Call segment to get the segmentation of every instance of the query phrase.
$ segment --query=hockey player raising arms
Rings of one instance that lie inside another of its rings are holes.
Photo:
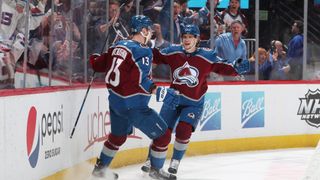
[[[171,109],[166,106],[162,106],[160,114],[164,119],[168,125],[167,132],[153,142],[150,148],[148,159],[142,169],[144,171],[150,171],[149,175],[155,167],[158,172],[163,172],[164,176],[161,173],[157,174],[159,179],[169,179],[164,177],[168,177],[162,169],[166,157],[168,146],[171,140],[171,134],[175,128],[175,132],[174,151],[168,171],[173,174],[177,173],[178,168],[180,161],[184,155],[192,133],[196,128],[203,111],[204,97],[208,87],[206,78],[212,71],[222,75],[229,75],[234,76],[246,72],[249,68],[249,64],[248,60],[244,60],[238,59],[232,64],[225,60],[220,59],[213,50],[201,48],[198,47],[200,32],[198,27],[194,25],[186,25],[182,30],[181,35],[182,41],[182,45],[174,45],[161,50],[160,52],[156,49],[153,50],[154,57],[154,61],[157,65],[161,63],[170,65],[172,80],[170,87],[180,92],[180,102],[176,109]],[[150,160],[151,162],[151,169],[150,166]]]
[[[101,55],[90,55],[90,62],[93,69],[97,72],[106,72],[105,80],[109,93],[109,103],[111,126],[111,132],[105,142],[101,153],[97,161],[93,171],[93,176],[104,177],[109,175],[116,180],[119,175],[108,173],[106,170],[119,148],[126,140],[128,134],[132,133],[133,126],[139,129],[151,139],[155,139],[162,135],[166,132],[167,125],[157,112],[147,106],[152,94],[156,94],[157,101],[163,101],[167,107],[174,110],[179,101],[179,97],[174,89],[161,87],[156,87],[151,78],[152,56],[152,50],[146,44],[150,39],[152,34],[151,30],[152,22],[148,17],[142,15],[132,16],[131,23],[132,31],[133,35],[131,40],[123,40],[116,43],[108,49],[107,53]]]

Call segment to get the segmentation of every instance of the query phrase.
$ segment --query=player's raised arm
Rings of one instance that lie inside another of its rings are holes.
[[[237,59],[233,62],[233,66],[237,72],[237,73],[241,75],[247,73],[250,69],[250,64],[248,60],[249,59],[243,59],[239,58]]]
[[[95,72],[106,72],[108,58],[110,58],[109,53],[111,50],[111,49],[106,53],[104,53],[100,55],[101,54],[95,53],[91,55],[90,54],[89,61],[92,68]]]
[[[249,71],[249,69],[250,65],[248,60],[246,59],[240,59],[242,58],[237,59],[231,63],[232,62],[228,62],[228,60],[222,59],[220,57],[216,56],[217,60],[212,65],[213,70],[212,71],[221,75],[235,76],[238,75],[244,74]]]
[[[152,49],[153,57],[153,64],[167,64],[167,62],[168,58],[167,58],[166,54],[168,54],[168,49],[171,47],[169,47],[159,50],[158,48],[154,48]]]

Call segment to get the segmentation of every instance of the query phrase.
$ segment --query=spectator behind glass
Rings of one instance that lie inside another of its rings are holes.
[[[241,32],[243,31],[244,26],[242,22],[237,20],[236,20],[231,23],[231,33],[224,33],[218,36],[215,42],[215,49],[217,53],[218,56],[231,62],[239,58],[246,59],[247,55],[246,52],[246,46],[245,42],[242,38],[241,36]]]
[[[161,26],[161,29],[163,37],[165,40],[170,41],[170,17],[171,19],[170,12],[170,6],[171,0],[167,0],[164,5],[159,15],[159,22]],[[174,13],[173,17],[174,25],[174,38],[173,43],[179,44],[180,42],[181,26],[183,22],[183,19],[180,14],[181,12],[181,5],[175,0],[174,5]]]
[[[183,17],[190,17],[190,16],[194,15],[195,12],[192,10],[188,8],[188,1],[190,0],[179,0],[179,4],[181,5],[181,11],[180,15]]]
[[[302,69],[303,63],[302,65],[303,57],[303,22],[299,20],[295,20],[292,26],[292,27],[291,31],[293,35],[288,45],[288,51],[287,55],[288,61],[289,64],[291,69],[289,72],[289,79],[292,80],[301,80],[302,78]]]
[[[248,33],[247,32],[248,23],[247,19],[244,14],[240,11],[240,0],[230,0],[228,8],[227,8],[221,12],[223,21],[225,22],[227,31],[230,31],[231,23],[236,20],[240,21],[244,24],[243,33],[244,34]]]
[[[39,27],[35,30],[30,32],[30,38],[29,45],[30,43],[29,49],[30,47],[28,54],[28,66],[33,69],[39,70],[44,69],[48,69],[49,67],[50,43],[50,38],[49,33],[50,35],[50,28],[49,21],[50,17],[45,16],[42,20]],[[53,61],[52,66],[56,65]]]
[[[121,10],[120,15],[120,19],[122,19],[125,23],[123,24],[128,31],[130,31],[131,27],[130,26],[131,17],[132,17],[136,14],[135,10],[137,9],[133,8],[134,1],[132,0],[127,0],[126,4],[124,6]]]
[[[164,1],[169,1],[167,0],[141,0],[140,3],[140,5],[143,10],[143,14],[149,17],[154,23],[158,23],[158,17],[161,10],[164,5]]]
[[[106,43],[105,40],[108,36],[108,42],[107,40],[108,45],[110,45],[119,40],[128,36],[128,34],[127,34],[129,30],[125,27],[126,22],[120,17],[120,11],[122,11],[124,7],[122,6],[120,10],[120,3],[116,0],[110,0],[109,3],[109,19],[107,23],[105,18],[101,18],[96,24],[96,32],[97,38],[100,41],[94,42],[95,49],[94,47],[94,52],[97,53],[101,53],[101,50],[105,43]],[[106,32],[108,29],[108,35]]]
[[[198,13],[199,15],[197,23],[198,25],[199,23],[200,33],[201,31],[200,36],[201,40],[208,40],[210,37],[210,0],[207,0],[206,5],[206,6],[201,8]],[[221,14],[222,13],[217,10],[217,6],[219,5],[219,0],[214,0],[214,19],[215,35],[220,35],[220,34],[225,32],[224,22],[223,22]]]
[[[25,2],[21,1],[18,2],[6,0],[1,3],[1,9],[2,17],[1,15],[0,36],[0,74],[0,89],[14,88],[14,72],[15,64],[23,52],[24,46],[19,43],[16,43],[20,45],[15,48],[20,52],[15,55],[12,49],[13,42],[17,33],[20,32],[19,34],[23,35],[24,29],[23,23],[25,19],[24,16],[24,10]]]
[[[87,40],[88,46],[87,53],[89,54],[93,54],[93,53],[98,51],[99,52],[97,45],[98,41],[99,43],[100,41],[99,37],[97,33],[98,32],[97,27],[96,28],[98,22],[105,16],[105,9],[100,8],[103,7],[105,7],[105,5],[101,4],[94,0],[93,0],[89,2],[87,17]]]
[[[288,74],[290,70],[290,66],[288,63],[288,59],[287,59],[285,50],[284,50],[282,42],[277,40],[273,40],[271,43],[271,48],[269,57],[270,61],[273,65],[273,66],[270,79],[275,80],[287,80],[288,78]]]
[[[82,61],[78,57],[79,49],[79,43],[81,39],[81,34],[79,29],[77,25],[73,21],[73,17],[71,17],[71,0],[61,0],[57,2],[57,8],[53,14],[53,23],[54,23],[52,32],[53,42],[53,61],[56,62],[54,69],[57,74],[64,77],[68,77],[69,70],[72,68],[72,72],[83,72],[81,68],[82,68]],[[71,59],[73,67],[70,67],[70,56],[72,51],[73,59]],[[52,19],[50,18],[49,22]]]
[[[155,48],[163,49],[164,48],[170,46],[170,43],[166,40],[163,38],[161,30],[161,25],[156,23],[152,25],[154,26],[153,27],[155,38]]]
[[[10,57],[7,55],[10,55],[10,53],[6,53],[10,50],[9,47],[4,44],[0,44],[1,48],[0,46],[0,89],[5,89],[14,88],[13,84],[14,82],[14,72],[13,67],[11,63]]]
[[[171,71],[170,73],[170,68],[168,65],[164,64],[160,64],[156,66],[153,66],[152,72],[152,76],[155,82],[160,81],[162,82],[165,81],[170,81]],[[156,24],[156,22],[153,26],[155,37],[155,48],[162,49],[170,46],[170,43],[162,38],[161,28],[160,24]]]
[[[258,56],[259,80],[269,80],[272,69],[272,64],[269,59],[269,53],[263,48],[258,48]],[[249,76],[247,75],[245,77],[246,80],[254,80],[255,68],[255,64],[256,58],[254,53],[249,59],[250,63],[250,66]],[[249,77],[251,75],[253,76]]]
[[[24,38],[26,18],[26,14],[25,9],[30,7],[29,22],[29,30],[34,30],[39,26],[44,15],[44,8],[46,1],[43,2],[41,1],[38,2],[37,7],[32,4],[23,0],[4,0],[0,2],[1,21],[0,30],[1,60],[0,65],[1,71],[1,75],[0,81],[7,84],[1,87],[10,88],[14,88],[14,70],[19,59],[21,58],[25,48],[24,43]],[[39,13],[38,16],[33,16],[33,12],[35,13]]]
[[[241,38],[241,34],[243,31],[244,26],[242,22],[237,20],[236,20],[231,23],[231,34],[230,32],[219,35],[215,41],[215,48],[217,55],[218,56],[229,61],[231,63],[232,63],[237,59],[247,59],[247,53],[245,41]],[[226,76],[225,75],[224,80],[239,80],[239,78],[244,81],[243,76],[236,76],[236,78],[228,77],[230,76]],[[222,78],[215,77],[215,79],[220,79]]]

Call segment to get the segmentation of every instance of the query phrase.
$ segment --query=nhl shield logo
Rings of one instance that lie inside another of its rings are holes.
[[[297,115],[301,115],[301,120],[305,120],[310,126],[318,127],[316,128],[320,127],[320,90],[318,89],[314,91],[312,91],[309,89],[304,98],[299,98],[300,100],[300,104]]]

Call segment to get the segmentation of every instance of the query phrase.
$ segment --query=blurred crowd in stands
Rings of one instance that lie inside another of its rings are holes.
[[[134,0],[109,0],[107,5],[105,0],[74,1],[68,0],[3,0],[1,5],[0,44],[0,89],[7,88],[15,88],[15,73],[20,72],[36,72],[39,78],[45,74],[53,73],[49,75],[78,83],[86,82],[92,70],[87,68],[87,56],[93,53],[100,53],[118,40],[128,38],[130,31],[130,18],[137,13],[141,13],[151,18],[154,24],[154,34],[150,46],[154,48],[165,48],[174,43],[180,43],[181,27],[191,23],[198,25],[201,31],[201,38],[200,47],[209,48],[214,48],[219,56],[231,62],[238,58],[250,59],[251,65],[250,72],[243,76],[230,79],[213,74],[208,79],[214,81],[255,80],[255,73],[258,73],[258,80],[302,80],[303,34],[303,21],[299,20],[292,22],[292,39],[286,44],[277,39],[271,39],[269,46],[258,48],[258,57],[254,56],[256,51],[248,49],[248,42],[255,42],[254,30],[249,30],[256,21],[240,8],[240,0],[229,0],[229,6],[225,9],[218,9],[219,0],[207,1],[202,8],[188,8],[188,0],[142,0],[138,1]],[[170,70],[165,66],[158,66],[153,71],[153,77],[159,81],[168,81]],[[173,21],[173,38],[170,30],[171,16]],[[169,14],[173,3],[173,15]],[[103,74],[99,78],[103,82]],[[214,16],[210,15],[212,8]]]

